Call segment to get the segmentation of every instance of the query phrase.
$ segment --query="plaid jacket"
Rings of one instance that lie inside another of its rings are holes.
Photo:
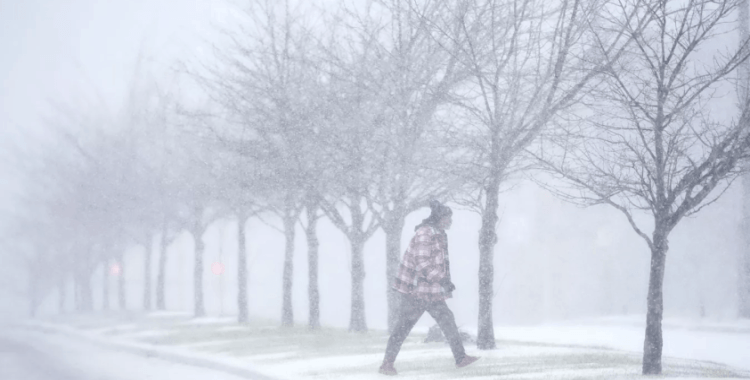
[[[443,230],[430,226],[421,226],[416,232],[403,256],[398,273],[394,280],[393,287],[396,291],[432,302],[441,301],[453,297],[451,293],[445,292],[439,282],[444,279],[450,280],[450,273],[448,256],[447,235]]]

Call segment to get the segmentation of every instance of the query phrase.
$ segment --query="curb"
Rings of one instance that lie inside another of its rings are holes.
[[[39,322],[28,322],[17,325],[20,327],[30,331],[52,334],[58,334],[77,339],[82,339],[97,346],[118,351],[131,353],[149,358],[156,358],[176,363],[210,369],[253,380],[279,380],[281,379],[270,377],[239,363],[231,363],[228,359],[222,360],[197,353],[180,352],[180,350],[169,347],[159,347],[142,343],[119,341],[108,339],[69,327]]]

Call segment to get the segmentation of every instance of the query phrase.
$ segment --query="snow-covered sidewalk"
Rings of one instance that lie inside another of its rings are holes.
[[[682,320],[678,319],[666,319],[663,323],[664,346],[663,356],[720,363],[750,371],[750,321],[716,322]],[[597,347],[634,352],[642,352],[645,332],[645,317],[630,317],[600,318],[534,326],[495,326],[495,334],[498,339],[509,341],[543,343],[574,346]],[[471,333],[475,334],[477,329],[471,329]]]
[[[325,328],[312,332],[305,327],[281,328],[274,323],[254,322],[248,325],[237,325],[232,318],[212,318],[192,319],[187,315],[171,313],[157,313],[148,315],[105,315],[73,316],[27,325],[38,330],[63,332],[71,336],[79,336],[161,357],[241,374],[257,373],[271,378],[286,379],[383,379],[377,372],[388,336],[385,331],[372,331],[362,334],[353,334],[341,329]],[[468,353],[483,356],[480,361],[464,369],[455,369],[449,348],[444,343],[423,343],[425,335],[417,330],[406,341],[396,364],[401,379],[438,379],[457,378],[488,379],[507,378],[546,379],[590,378],[595,379],[640,378],[642,330],[635,326],[599,320],[574,324],[527,327],[497,327],[498,350],[478,351],[473,344],[467,344]],[[743,331],[719,333],[715,331],[685,330],[682,338],[673,328],[665,328],[664,375],[673,378],[750,378],[750,371],[742,370],[748,366],[746,345],[750,335]],[[679,351],[669,339],[682,339],[685,345],[707,341],[706,347],[682,347],[689,355],[682,356],[671,353]],[[719,361],[710,359],[713,354],[727,360]],[[722,343],[734,345],[717,348]],[[725,334],[723,339],[714,335]]]

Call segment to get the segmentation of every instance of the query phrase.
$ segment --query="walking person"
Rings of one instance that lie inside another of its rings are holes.
[[[426,311],[435,319],[449,342],[457,367],[464,367],[480,359],[466,354],[452,313],[444,300],[451,298],[456,286],[451,282],[446,230],[450,228],[452,221],[452,210],[434,199],[430,203],[431,215],[415,228],[415,233],[404,255],[399,268],[399,272],[394,281],[393,288],[401,294],[401,304],[399,318],[388,341],[384,359],[379,372],[386,375],[397,375],[394,364],[403,342],[422,315]]]

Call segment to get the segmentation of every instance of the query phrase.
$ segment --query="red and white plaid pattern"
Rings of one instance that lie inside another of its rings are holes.
[[[442,301],[453,296],[450,292],[445,292],[439,282],[444,279],[450,279],[447,239],[446,231],[430,226],[422,226],[417,230],[408,247],[401,261],[398,274],[394,280],[393,288],[399,292],[432,302]]]

